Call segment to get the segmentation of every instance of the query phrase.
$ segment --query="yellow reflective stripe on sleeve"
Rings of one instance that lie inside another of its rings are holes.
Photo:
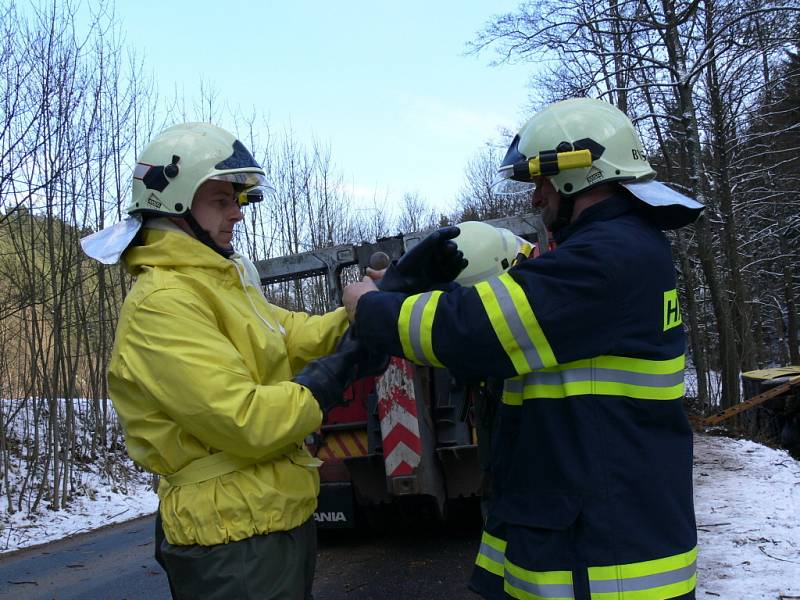
[[[503,403],[511,405],[520,405],[525,398],[562,398],[581,395],[598,395],[621,396],[645,400],[676,400],[684,395],[684,375],[685,355],[671,359],[658,361],[611,356],[603,356],[576,361],[526,374],[506,381],[504,386]]]
[[[475,288],[478,293],[496,336],[509,357],[517,373],[522,374],[544,367],[552,366],[557,363],[550,346],[537,320],[522,288],[507,273],[477,284]]]
[[[410,360],[414,361],[418,360],[414,352],[411,344],[409,328],[410,328],[410,321],[412,312],[415,305],[420,299],[420,295],[414,295],[407,298],[403,302],[398,320],[398,332],[404,356]]]
[[[398,324],[398,332],[404,355],[413,362],[423,365],[441,367],[445,366],[438,360],[433,350],[432,335],[433,323],[438,302],[442,294],[440,290],[408,297],[402,304]]]
[[[697,547],[688,552],[655,560],[613,566],[593,567],[588,568],[592,600],[655,600],[683,595],[696,588],[696,571]]]
[[[421,347],[426,364],[438,367],[445,367],[435,355],[433,350],[432,335],[432,331],[435,314],[442,291],[434,291],[428,293],[430,296],[426,302],[420,318],[419,331]]]
[[[543,367],[555,366],[557,361],[549,344],[536,318],[525,293],[521,287],[509,274],[506,273],[498,277],[498,280],[504,284],[509,291],[513,299],[515,305],[531,339],[539,354]]]
[[[503,316],[502,310],[488,282],[484,281],[475,285],[474,288],[478,293],[493,329],[499,341],[511,360],[516,372],[521,373],[527,372],[528,368],[528,362],[524,355],[520,352],[515,339]]]

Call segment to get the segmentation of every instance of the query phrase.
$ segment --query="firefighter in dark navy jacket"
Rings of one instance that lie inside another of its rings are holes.
[[[576,99],[551,104],[533,117],[514,139],[499,171],[509,179],[535,183],[534,201],[559,246],[534,260],[522,261],[504,273],[479,283],[416,294],[380,292],[370,280],[351,284],[345,291],[345,303],[362,342],[372,349],[406,357],[418,364],[442,366],[471,377],[498,377],[505,380],[493,453],[493,494],[470,587],[485,598],[605,600],[654,600],[695,597],[697,548],[692,492],[692,434],[683,409],[685,342],[670,245],[662,230],[687,226],[701,214],[702,205],[656,182],[632,122],[617,108],[600,100]],[[575,155],[590,157],[584,162],[570,160]],[[459,245],[469,260],[468,247]]]

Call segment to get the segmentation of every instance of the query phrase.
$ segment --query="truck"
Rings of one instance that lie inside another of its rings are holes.
[[[345,404],[330,411],[320,429],[305,441],[311,453],[323,461],[320,470],[321,489],[315,519],[321,529],[351,528],[363,525],[379,528],[406,515],[442,520],[454,503],[477,505],[480,496],[482,476],[479,460],[473,403],[476,389],[454,379],[446,369],[418,366],[402,358],[392,357],[383,376],[360,379],[345,391]],[[296,282],[311,277],[320,278],[326,287],[331,309],[341,305],[343,273],[362,272],[377,257],[396,259],[431,232],[427,230],[377,240],[373,243],[347,244],[255,262],[264,287],[284,282]],[[541,220],[531,213],[515,217],[487,220],[488,224],[509,229],[535,246],[545,232]]]

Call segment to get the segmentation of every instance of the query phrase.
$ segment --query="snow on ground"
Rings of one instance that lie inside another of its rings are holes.
[[[697,599],[750,600],[779,600],[800,597],[800,463],[786,453],[749,441],[699,434],[695,438],[695,498],[699,543]],[[121,492],[119,483],[113,484],[99,475],[85,474],[82,480],[87,490],[93,490],[94,500],[83,497],[74,501],[68,509],[53,512],[45,510],[29,519],[20,512],[10,515],[6,512],[0,513],[2,529],[0,552],[43,543],[112,523],[123,521],[154,512],[157,506],[157,495],[150,489],[148,476],[131,468],[134,477],[126,482],[127,493]]]
[[[800,597],[800,464],[785,451],[775,450],[751,441],[701,435],[695,435],[694,467],[695,501],[699,543],[697,599],[718,598],[725,600],[778,600]]]
[[[75,495],[67,508],[56,511],[41,508],[35,515],[27,516],[24,510],[9,514],[6,505],[0,509],[0,553],[56,540],[111,524],[123,522],[156,511],[159,499],[151,487],[151,475],[138,471],[128,459],[128,472],[130,479],[123,482],[110,480],[107,475],[96,473],[90,470],[82,473],[80,485],[83,495]]]
[[[106,525],[125,521],[155,511],[158,503],[157,496],[151,489],[152,476],[134,465],[126,453],[121,429],[112,407],[108,406],[106,430],[107,450],[100,444],[93,448],[88,432],[97,430],[98,408],[92,400],[77,397],[69,402],[75,433],[71,450],[73,461],[70,480],[70,499],[67,507],[57,511],[50,509],[51,498],[40,490],[44,461],[48,466],[48,479],[52,485],[52,469],[50,460],[42,460],[50,453],[49,414],[54,405],[29,398],[16,399],[0,399],[0,411],[6,454],[0,479],[0,553],[51,541]],[[56,420],[63,427],[66,420],[67,400],[59,399],[55,404]],[[29,464],[36,464],[37,472],[29,473]],[[63,463],[58,470],[63,478]],[[64,431],[58,431],[63,443]],[[34,504],[37,510],[29,515]]]

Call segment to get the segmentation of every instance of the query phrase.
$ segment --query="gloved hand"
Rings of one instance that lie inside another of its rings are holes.
[[[383,374],[387,368],[390,360],[390,355],[375,353],[369,350],[358,340],[354,325],[350,325],[341,339],[338,346],[349,345],[355,344],[359,349],[359,354],[357,359],[355,380],[367,377],[376,376]]]
[[[392,262],[381,279],[376,282],[381,291],[400,292],[411,294],[425,292],[438,285],[451,282],[467,266],[468,262],[452,239],[460,234],[459,227],[449,226],[434,231],[403,255],[398,261]]]
[[[371,355],[356,338],[353,328],[349,327],[338,343],[333,353],[310,362],[303,370],[294,377],[293,381],[309,389],[325,415],[336,406],[345,405],[344,390],[359,378],[382,373],[388,365],[389,357]]]

